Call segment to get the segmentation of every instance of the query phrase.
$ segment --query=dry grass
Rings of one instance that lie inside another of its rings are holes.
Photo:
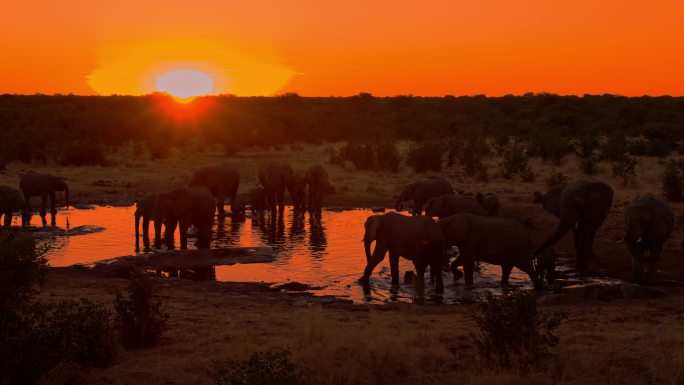
[[[103,384],[199,384],[212,383],[208,373],[218,361],[233,357],[246,360],[254,351],[269,351],[287,348],[293,353],[293,361],[308,372],[313,383],[328,384],[528,384],[610,384],[619,383],[642,384],[681,384],[684,380],[684,328],[681,293],[653,302],[641,301],[604,303],[598,302],[570,302],[543,309],[568,311],[569,317],[557,331],[561,341],[545,369],[531,372],[501,371],[484,365],[467,335],[476,330],[470,316],[474,306],[421,306],[417,305],[381,306],[293,306],[264,295],[233,292],[216,283],[193,283],[170,279],[161,292],[167,297],[166,310],[170,313],[169,330],[159,346],[150,349],[123,350],[114,366],[103,369],[89,369],[81,374],[84,383]],[[110,279],[105,286],[98,279],[58,270],[48,283],[44,296],[54,300],[69,296],[86,296],[110,304],[115,289],[126,284],[124,280]]]

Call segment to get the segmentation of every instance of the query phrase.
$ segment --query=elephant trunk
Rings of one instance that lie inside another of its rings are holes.
[[[69,189],[65,182],[64,186],[65,202],[66,209],[68,210],[69,204]]]
[[[555,244],[562,238],[565,236],[575,222],[573,219],[561,218],[559,224],[553,234],[540,246],[537,249],[534,253],[535,256],[542,253]]]
[[[402,211],[403,207],[403,203],[405,199],[405,192],[402,191],[397,200],[395,206],[396,211]]]
[[[364,238],[364,246],[367,263],[370,263],[371,255],[370,247],[371,245],[372,239],[370,239]]]

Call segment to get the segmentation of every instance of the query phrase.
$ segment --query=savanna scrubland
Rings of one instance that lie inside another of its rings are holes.
[[[602,301],[572,298],[539,301],[542,312],[564,311],[568,315],[554,333],[560,340],[543,367],[502,369],[482,359],[469,333],[476,333],[475,305],[433,305],[403,304],[375,306],[297,302],[262,287],[165,279],[158,290],[169,318],[166,331],[157,345],[142,349],[119,349],[115,359],[104,369],[62,363],[45,378],[45,383],[222,383],[211,375],[227,358],[248,359],[253,353],[290,349],[292,362],[304,371],[308,382],[331,384],[364,383],[509,383],[568,384],[629,382],[635,384],[684,383],[682,288],[684,277],[680,194],[684,178],[679,160],[684,136],[684,98],[650,97],[526,95],[501,97],[377,98],[364,94],[349,98],[306,98],[293,95],[271,98],[210,97],[183,106],[159,94],[146,97],[0,96],[0,149],[2,170],[0,183],[15,186],[22,171],[32,169],[66,177],[75,203],[129,203],[150,191],[186,184],[194,168],[224,162],[240,169],[242,193],[255,184],[259,164],[271,160],[289,162],[297,173],[314,163],[324,163],[337,194],[324,197],[325,206],[358,207],[391,206],[403,184],[430,174],[447,178],[459,193],[496,192],[502,201],[502,215],[520,218],[528,223],[535,246],[551,234],[558,220],[531,201],[533,192],[555,183],[595,175],[608,182],[616,191],[612,212],[598,232],[590,273],[630,279],[630,257],[625,247],[614,243],[624,236],[623,209],[636,195],[648,193],[669,195],[678,219],[672,238],[666,243],[660,267],[666,298]],[[52,268],[38,298],[46,302],[85,297],[109,309],[117,291],[125,290],[127,280],[101,277],[70,268]],[[570,235],[555,247],[560,254],[575,255]]]

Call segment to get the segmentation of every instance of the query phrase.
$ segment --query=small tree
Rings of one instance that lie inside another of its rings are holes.
[[[155,345],[165,329],[168,315],[161,311],[162,301],[156,295],[156,282],[143,272],[135,272],[131,277],[128,288],[128,294],[117,293],[114,303],[117,317],[117,324],[122,342],[125,346],[134,347],[146,347]]]

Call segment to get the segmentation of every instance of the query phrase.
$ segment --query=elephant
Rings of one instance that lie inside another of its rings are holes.
[[[154,220],[161,225],[163,221],[163,213],[159,212],[155,214],[155,208],[160,209],[161,206],[156,205],[157,197],[157,193],[152,193],[147,195],[136,203],[136,209],[134,214],[135,224],[136,248],[139,248],[139,232],[140,222],[142,218],[142,227],[144,247],[146,251],[150,248],[149,235],[149,224],[150,220]],[[161,241],[160,243],[161,227],[158,232],[155,226],[154,246],[159,248]]]
[[[251,209],[252,213],[258,213],[263,211],[266,207],[266,196],[265,191],[263,187],[257,186],[250,191]]]
[[[213,225],[215,209],[215,200],[210,190],[204,186],[194,186],[187,188],[178,188],[157,194],[154,211],[162,213],[163,219],[155,217],[155,232],[160,231],[162,220],[165,226],[165,238],[168,249],[174,249],[173,235],[177,225],[180,229],[180,241],[181,249],[187,249],[187,230],[193,224],[198,230],[196,244],[197,248],[209,248],[211,239],[211,229]]]
[[[460,277],[457,267],[463,265],[465,277],[465,284],[469,286],[473,285],[473,273],[476,260],[501,266],[502,270],[501,284],[507,285],[512,268],[515,267],[528,274],[536,289],[540,287],[538,277],[534,265],[530,238],[525,226],[514,219],[495,217],[490,217],[468,214],[457,214],[437,221],[444,235],[446,247],[457,246],[460,251],[460,255],[451,264],[450,268],[456,279]]]
[[[271,162],[261,166],[258,174],[259,180],[266,193],[267,203],[270,210],[275,211],[278,207],[282,212],[284,205],[285,189],[290,187],[292,179],[294,174],[292,168],[287,164],[279,164]],[[289,192],[292,198],[292,191]]]
[[[414,217],[406,216],[393,212],[380,215],[372,215],[368,217],[365,223],[364,245],[367,263],[363,275],[359,281],[365,284],[368,283],[373,270],[384,258],[385,254],[389,251],[392,284],[396,286],[399,282],[399,256],[412,261],[417,271],[419,282],[423,282],[426,268],[429,264],[432,275],[436,275],[436,291],[443,292],[442,267],[444,260],[444,237],[438,224],[430,217]],[[372,241],[377,241],[372,255],[370,249]]]
[[[498,198],[495,194],[491,193],[482,194],[478,192],[475,198],[484,208],[487,216],[498,216],[500,212],[500,202]]]
[[[0,219],[4,214],[4,226],[8,228],[11,226],[12,218],[13,213],[17,211],[21,212],[22,226],[27,225],[30,213],[26,201],[20,191],[14,188],[7,186],[0,186]]]
[[[309,212],[322,211],[322,196],[329,191],[331,187],[328,178],[328,174],[324,167],[318,163],[310,167],[306,172],[305,177],[307,184],[309,187]]]
[[[454,190],[449,182],[443,178],[434,176],[432,176],[422,180],[411,183],[405,186],[399,196],[396,203],[396,211],[402,211],[404,201],[413,200],[413,215],[422,215],[423,206],[429,199],[441,196],[443,195],[454,194]]]
[[[557,190],[553,192],[553,196],[560,196],[557,202],[549,196],[550,192],[541,196],[544,207],[555,215],[559,217],[559,223],[553,234],[535,251],[534,255],[537,256],[559,241],[568,231],[572,229],[576,254],[577,268],[585,271],[588,267],[588,261],[593,255],[593,242],[596,232],[607,216],[611,208],[614,194],[613,189],[604,182],[593,178],[587,178],[579,181],[562,189],[561,193],[558,195]]]
[[[304,211],[305,209],[306,192],[307,180],[302,176],[298,175],[294,175],[291,180],[288,190],[290,191],[293,206],[294,210],[299,211]]]
[[[536,260],[536,268],[539,279],[541,283],[545,279],[550,285],[554,282],[558,275],[555,269],[556,265],[557,254],[553,248],[548,248],[542,254],[537,255]]]
[[[225,166],[210,166],[199,169],[194,172],[190,181],[190,186],[204,185],[208,188],[216,199],[216,207],[220,216],[225,215],[224,205],[226,197],[230,197],[231,202],[235,199],[239,187],[240,179],[239,173],[235,168]]]
[[[231,201],[231,212],[233,216],[244,216],[246,213],[246,209],[251,197],[250,194],[239,194]]]
[[[66,209],[69,205],[69,188],[63,178],[56,176],[29,171],[20,176],[20,189],[26,202],[29,212],[32,211],[30,203],[30,198],[34,196],[41,196],[40,216],[44,225],[46,224],[46,207],[48,196],[50,199],[52,222],[54,225],[55,221],[56,209],[55,192],[64,192]]]
[[[675,215],[671,207],[663,200],[651,194],[635,198],[627,207],[624,214],[627,230],[624,239],[632,256],[633,279],[637,282],[651,284],[656,282],[657,267],[664,244],[671,234],[675,221]],[[647,273],[644,277],[644,264],[648,265]],[[650,255],[644,255],[648,251]]]
[[[534,194],[534,198],[533,202],[542,204],[542,205],[545,210],[559,218],[560,218],[560,198],[563,191],[567,186],[566,184],[557,184],[549,188],[549,189],[545,194],[537,190]]]
[[[483,206],[476,200],[472,198],[457,196],[452,194],[439,196],[428,200],[425,206],[425,214],[426,216],[443,218],[457,214],[472,214],[485,216],[486,212]]]

